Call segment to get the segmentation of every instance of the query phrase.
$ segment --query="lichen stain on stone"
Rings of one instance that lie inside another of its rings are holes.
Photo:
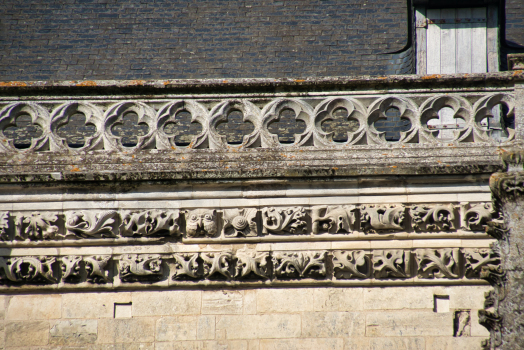
[[[76,84],[76,86],[97,86],[97,83],[94,81],[83,81],[81,82]]]
[[[7,82],[0,82],[0,87],[23,87],[27,86],[27,84],[23,82],[15,81],[11,81]]]
[[[74,172],[80,172],[81,171],[78,167],[72,166],[73,168],[69,171]]]
[[[139,86],[141,86],[145,84],[147,82],[144,80],[132,80],[128,82],[128,85]]]
[[[439,74],[433,74],[431,75],[426,75],[421,77],[421,79],[425,80],[436,79],[443,77]]]

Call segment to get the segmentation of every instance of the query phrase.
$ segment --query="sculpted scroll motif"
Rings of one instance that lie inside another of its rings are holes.
[[[28,256],[24,257],[0,258],[0,269],[2,269],[0,276],[0,283],[7,283],[11,282],[20,283],[53,283],[51,284],[57,283],[57,279],[53,275],[53,271],[52,266],[56,261],[55,257],[37,256]]]
[[[250,277],[250,276],[260,278],[267,279],[269,278],[268,269],[268,263],[269,253],[265,252],[258,252],[245,248],[237,251],[235,255],[237,260],[235,274],[235,278],[242,279],[246,279]]]
[[[468,208],[470,204],[463,205],[463,211],[464,211],[462,220],[463,222],[463,228],[472,231],[485,231],[485,228],[492,218],[493,207],[491,203],[481,203]]]
[[[122,211],[121,216],[120,234],[123,236],[141,236],[141,237],[157,235],[173,235],[179,233],[179,210],[149,210],[140,212]]]
[[[55,214],[46,212],[44,213],[34,212],[29,216],[17,216],[15,226],[15,239],[20,240],[25,240],[27,239],[32,241],[43,240],[53,239],[58,231],[58,226],[51,225],[59,219]]]
[[[368,253],[361,250],[355,251],[333,251],[334,275],[336,279],[355,279],[353,278],[363,279],[370,278],[372,273],[372,264],[371,259]]]
[[[499,254],[491,249],[464,249],[464,256],[466,261],[465,266],[465,276],[468,278],[480,278],[481,274],[481,271],[484,266],[496,266],[500,265],[501,260]]]
[[[316,206],[311,208],[312,228],[313,234],[326,233],[336,234],[339,233],[352,233],[355,226],[356,219],[354,210],[357,208],[353,205],[342,205],[340,206]]]
[[[361,225],[364,231],[374,233],[384,231],[394,231],[403,230],[405,206],[401,205],[367,205],[362,207],[361,212]]]
[[[87,256],[82,258],[85,264],[85,268],[87,276],[86,278],[87,282],[99,284],[111,282],[108,275],[109,273],[106,269],[111,256],[107,255],[96,255],[94,256]]]
[[[450,278],[454,279],[459,278],[459,248],[445,248],[443,249],[420,249],[416,251],[416,255],[418,263],[418,277],[426,279],[439,278]]]
[[[9,212],[0,212],[0,241],[8,241],[10,240],[8,231],[9,225]]]
[[[230,269],[232,265],[233,261],[233,254],[228,251],[223,251],[225,252],[201,253],[201,257],[203,261],[204,272],[204,276],[206,279],[215,278],[222,278],[231,279],[232,275]]]
[[[61,265],[60,265],[62,273],[62,280],[66,282],[75,283],[79,282],[81,278],[81,268],[82,256],[65,256],[60,258]]]
[[[179,254],[174,254],[173,256],[175,260],[175,270],[174,274],[172,278],[173,280],[190,278],[191,279],[196,279],[200,277],[198,263],[199,253],[189,253],[185,254],[181,253]]]
[[[160,280],[163,274],[162,259],[161,255],[137,254],[132,254],[130,255],[126,255],[122,257],[119,263],[119,267],[120,279],[124,282],[153,281]]]
[[[410,265],[411,261],[411,252],[402,250],[376,250],[372,252],[373,256],[373,266],[375,278],[406,278],[411,277]]]
[[[409,209],[413,224],[413,228],[417,231],[449,231],[455,229],[454,219],[455,220],[453,205],[433,205],[435,206],[418,205]]]
[[[113,237],[117,236],[113,232],[113,223],[115,222],[115,218],[117,214],[115,210],[107,210],[105,211],[88,211],[74,212],[70,211],[65,213],[65,227],[68,233],[82,238],[105,237]]]
[[[305,234],[307,233],[306,210],[302,207],[280,208],[270,207],[264,207],[262,211],[263,234]]]
[[[326,269],[325,260],[327,252],[323,251],[318,252],[312,251],[306,252],[275,252],[273,255],[273,264],[275,275],[278,278],[290,279],[303,278],[322,278],[326,276]]]
[[[197,237],[213,237],[216,235],[218,228],[217,221],[216,210],[204,209],[197,209],[185,211],[186,215],[186,232],[187,236],[192,238]]]
[[[222,231],[225,237],[254,237],[258,236],[257,223],[256,219],[258,210],[254,208],[246,208],[242,209],[224,209],[223,216],[223,226]]]

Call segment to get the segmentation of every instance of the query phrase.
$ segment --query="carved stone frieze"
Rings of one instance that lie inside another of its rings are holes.
[[[316,206],[311,208],[312,228],[313,234],[326,233],[330,233],[334,234],[341,233],[351,233],[355,228],[356,217],[355,212],[356,206],[352,205],[340,205],[338,206]]]
[[[262,209],[262,216],[263,234],[275,234],[279,235],[292,234],[307,234],[306,210],[302,207],[279,208],[271,207],[266,207]]]
[[[463,209],[464,213],[462,217],[462,227],[467,230],[474,231],[484,231],[488,223],[492,220],[493,208],[492,203],[482,203],[471,206],[470,204],[463,205]]]
[[[179,233],[179,210],[164,210],[154,209],[156,210],[139,211],[141,212],[123,211],[120,214],[121,218],[120,233],[123,236],[137,236],[144,237],[156,235],[173,235]]]
[[[386,278],[407,278],[411,277],[411,252],[403,250],[375,250],[372,252],[373,258],[372,257],[373,264],[374,276],[379,279]]]
[[[91,211],[87,210],[85,211],[71,211],[65,213],[65,227],[68,233],[82,238],[105,237],[115,237],[113,225],[118,212],[113,210],[97,211]]]
[[[172,278],[175,280],[180,279],[196,279],[200,277],[199,271],[199,267],[197,259],[199,258],[199,253],[180,253],[178,254],[174,254],[173,257],[176,260],[174,265],[175,269],[174,274]]]
[[[483,349],[495,349],[502,344],[502,330],[503,326],[502,324],[503,318],[496,313],[490,311],[484,310],[478,310],[479,323],[483,326],[490,332],[490,338],[486,340],[483,344]]]
[[[269,277],[268,263],[269,257],[269,252],[259,252],[247,248],[243,248],[238,250],[235,255],[236,259],[237,259],[236,263],[235,278],[242,279],[246,279],[251,277],[256,278],[268,279]]]
[[[76,283],[80,281],[82,277],[81,274],[81,270],[82,256],[65,256],[60,258],[60,263],[62,274],[62,280],[69,283]]]
[[[280,279],[321,278],[326,277],[326,258],[327,252],[323,251],[318,252],[316,251],[310,251],[306,252],[275,252],[273,255],[273,265],[275,276]]]
[[[405,211],[405,207],[402,205],[366,205],[361,208],[361,226],[364,231],[374,233],[384,231],[398,231],[403,230]]]
[[[91,256],[87,256],[83,257],[83,259],[87,276],[86,277],[87,282],[101,284],[110,282],[109,273],[107,270],[107,265],[112,256],[106,255],[95,255]]]
[[[255,237],[258,235],[257,218],[257,214],[258,210],[255,208],[245,208],[241,209],[224,209],[223,214],[223,226],[222,231],[225,237]]]
[[[58,280],[54,277],[52,265],[56,262],[56,257],[38,256],[25,256],[23,257],[0,258],[0,282],[4,284],[9,283],[18,283],[41,284],[56,283]]]
[[[9,235],[8,231],[9,225],[9,212],[0,212],[0,241],[8,241],[9,239]]]
[[[162,258],[160,255],[150,254],[130,254],[122,256],[119,262],[119,269],[120,279],[124,282],[155,281],[160,280],[163,274]]]
[[[492,265],[496,266],[500,264],[500,258],[499,254],[491,249],[464,249],[465,265],[465,276],[468,278],[480,278],[482,267]]]
[[[232,278],[232,273],[231,269],[233,261],[233,256],[232,252],[228,251],[221,251],[223,252],[201,253],[201,257],[203,261],[203,266],[204,276],[206,279],[215,278],[224,278],[228,280]]]
[[[416,254],[418,265],[418,277],[423,279],[442,278],[449,278],[454,279],[459,278],[459,248],[444,248],[442,249],[422,249],[416,250]]]
[[[371,258],[368,252],[360,250],[354,251],[333,251],[333,256],[334,276],[338,279],[355,279],[353,278],[363,279],[370,278],[373,271]]]
[[[455,229],[455,218],[453,205],[434,205],[430,206],[424,205],[417,205],[409,209],[413,224],[413,228],[417,231],[449,231]]]
[[[52,224],[58,220],[57,214],[46,212],[42,213],[34,212],[29,215],[20,215],[15,218],[15,240],[28,240],[33,241],[53,239],[59,230],[58,226]]]
[[[217,214],[216,210],[206,209],[197,209],[185,211],[186,227],[186,233],[188,237],[213,237],[216,235],[218,228],[217,218]]]

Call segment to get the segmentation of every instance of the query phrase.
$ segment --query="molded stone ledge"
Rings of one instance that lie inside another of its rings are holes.
[[[0,291],[52,289],[69,290],[85,289],[174,288],[231,287],[252,287],[294,285],[401,285],[486,284],[480,279],[483,268],[494,268],[500,264],[500,258],[493,250],[482,248],[441,248],[352,250],[261,251],[244,247],[236,250],[210,249],[192,253],[157,253],[136,247],[141,253],[133,253],[96,255],[96,251],[87,255],[88,247],[79,255],[43,255],[0,257]]]

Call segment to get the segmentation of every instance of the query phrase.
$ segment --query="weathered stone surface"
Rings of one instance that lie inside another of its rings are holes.
[[[156,341],[174,341],[197,340],[215,339],[215,316],[179,316],[177,317],[163,317],[157,320],[156,325]]]
[[[61,318],[62,298],[60,295],[39,295],[37,296],[29,295],[23,296],[13,296],[9,301],[7,308],[6,319],[9,320],[30,320],[53,319]]]
[[[460,338],[452,337],[426,337],[426,350],[455,350],[459,349],[470,350],[476,350],[481,349],[481,343],[486,338],[472,337],[458,337]]]
[[[5,328],[5,346],[8,347],[39,346],[48,344],[49,334],[49,321],[15,321],[13,322],[7,322]]]
[[[64,321],[50,321],[49,344],[52,345],[74,345],[93,344],[97,341],[98,325],[97,320],[68,320]]]
[[[301,332],[301,319],[300,315],[281,314],[269,314],[267,315],[231,315],[217,316],[217,322],[216,326],[217,334],[227,339],[250,339],[273,338],[296,338],[300,336]]]
[[[155,337],[155,319],[151,318],[145,318],[120,319],[102,319],[98,321],[98,343],[122,343],[145,342],[143,343],[153,342]]]
[[[202,314],[243,314],[243,294],[239,292],[233,291],[227,291],[204,291],[202,295]]]
[[[366,314],[366,336],[377,337],[414,336],[453,336],[453,326],[452,313],[436,313],[429,311],[384,311],[382,312],[371,312]]]
[[[391,349],[400,350],[426,350],[425,338],[419,337],[391,337],[389,338],[369,338],[369,349],[374,350],[387,350]]]
[[[257,289],[257,313],[285,313],[292,312],[313,311],[314,303],[314,295],[306,288],[299,288],[295,289]]]
[[[84,293],[80,294],[74,293],[67,293],[62,295],[62,317],[67,319],[70,318],[80,319],[85,318],[89,319],[106,318],[113,318],[114,314],[114,302],[125,303],[131,302],[131,293],[127,292],[119,292],[117,293]]]
[[[324,338],[316,339],[306,339],[303,338],[299,339],[264,339],[260,341],[260,350],[343,350],[343,340],[341,339]]]
[[[316,288],[313,290],[314,300],[314,311],[354,311],[363,309],[363,303],[361,302],[363,299],[365,289],[356,287],[344,287],[340,288]]]
[[[133,307],[133,317],[139,316],[170,315],[190,315],[199,314],[201,310],[202,299],[202,291],[164,291],[162,292],[136,292],[132,293]]]
[[[433,294],[431,289],[426,287],[399,287],[389,286],[387,287],[383,287],[365,288],[363,293],[364,295],[364,309],[374,310],[397,309],[433,309]]]
[[[307,312],[302,314],[302,336],[313,338],[336,338],[358,336],[365,336],[365,317],[363,313],[341,312]]]
[[[233,340],[229,341],[223,340],[225,341],[191,341],[169,342],[159,342],[154,345],[156,345],[155,349],[158,350],[256,350],[249,347],[249,342],[245,340]]]

